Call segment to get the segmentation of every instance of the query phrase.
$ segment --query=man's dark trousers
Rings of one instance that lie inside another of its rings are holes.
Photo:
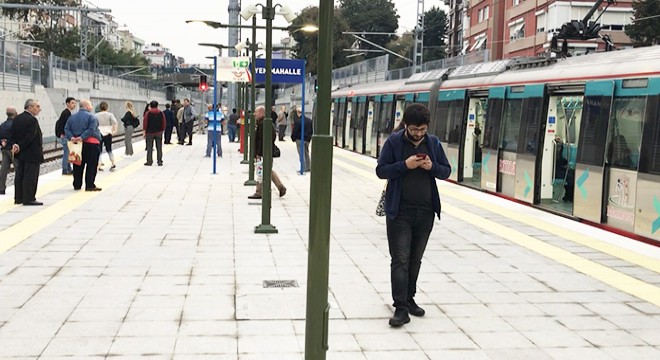
[[[39,163],[33,163],[19,160],[15,176],[15,194],[14,198],[16,203],[28,203],[36,200],[36,190],[37,190],[40,165]]]
[[[185,131],[188,136],[188,144],[192,144],[193,130],[194,124],[194,120],[183,123],[185,126]]]
[[[97,173],[98,161],[101,150],[101,145],[83,142],[82,157],[81,165],[73,165],[73,185],[74,189],[79,189],[82,187],[83,179],[83,172],[85,172],[85,188],[88,189],[96,187],[95,182],[95,178]]]
[[[168,144],[171,143],[171,139],[173,131],[173,125],[167,125],[165,131],[164,141]]]
[[[408,300],[414,298],[416,291],[416,285],[421,265],[421,261],[434,223],[435,213],[431,210],[413,210],[399,211],[399,215],[392,220],[386,219],[387,234],[391,259],[391,282],[394,307],[403,307],[408,308]]]

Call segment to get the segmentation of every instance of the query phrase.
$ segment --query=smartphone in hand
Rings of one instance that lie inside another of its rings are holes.
[[[423,159],[427,158],[427,154],[419,153],[415,155],[417,156],[416,157],[419,159]]]

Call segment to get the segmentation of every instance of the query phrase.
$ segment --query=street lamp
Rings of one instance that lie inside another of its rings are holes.
[[[266,0],[266,6],[259,4],[255,4],[249,5],[241,12],[241,16],[246,20],[253,19],[253,23],[256,27],[256,21],[257,5],[261,6],[262,10],[262,18],[266,19],[266,61],[265,88],[266,96],[265,103],[268,110],[272,105],[272,74],[270,70],[272,67],[272,32],[273,28],[272,23],[276,13],[276,7],[280,7],[279,14],[283,15],[289,24],[296,18],[295,14],[287,7],[280,4],[273,6],[272,0]],[[262,216],[261,223],[255,229],[255,233],[278,233],[277,229],[270,223],[271,199],[272,155],[272,133],[273,129],[269,111],[266,111],[266,118],[264,119],[263,134],[263,162],[262,195]],[[252,66],[253,70],[255,66],[255,56],[253,51]],[[253,102],[254,100],[254,87],[253,89]]]

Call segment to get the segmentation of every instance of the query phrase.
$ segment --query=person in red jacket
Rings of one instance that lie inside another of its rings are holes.
[[[147,160],[144,166],[151,166],[153,163],[153,146],[155,141],[157,154],[157,162],[158,166],[163,166],[162,153],[163,140],[162,137],[166,127],[166,118],[162,111],[158,110],[158,101],[151,101],[149,104],[149,110],[144,114],[143,132],[143,136],[146,140],[147,146]]]

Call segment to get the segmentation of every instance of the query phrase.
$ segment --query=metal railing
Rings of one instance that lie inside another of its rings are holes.
[[[15,41],[2,38],[0,41],[0,85],[2,90],[31,92],[33,88],[33,84],[37,84],[41,83],[41,59],[34,47]]]
[[[471,64],[490,61],[490,54],[489,50],[481,50],[481,51],[459,56],[437,60],[422,64],[422,72],[424,72],[436,69],[457,67],[463,65]],[[414,67],[407,67],[405,68],[397,69],[388,71],[387,76],[387,80],[391,80],[406,79],[410,77],[414,74]]]

